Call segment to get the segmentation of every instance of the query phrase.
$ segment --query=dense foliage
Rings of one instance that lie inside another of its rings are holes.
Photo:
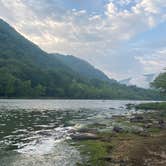
[[[152,83],[152,87],[153,86],[158,89],[162,92],[166,93],[166,71],[165,73],[161,73]]]
[[[65,61],[55,56],[48,54],[40,49],[40,48],[26,39],[17,32],[5,22],[2,20],[0,20],[0,97],[27,97],[31,98],[44,97],[71,98],[94,98],[101,99],[99,98],[120,99],[160,99],[160,95],[158,93],[151,90],[146,90],[138,88],[134,86],[128,87],[124,85],[120,85],[115,81],[110,80],[101,72],[90,66],[85,61],[81,63],[78,67],[74,61],[79,61],[73,57],[68,57],[69,59]],[[90,67],[84,67],[83,64],[84,64]],[[78,68],[81,66],[81,69]]]

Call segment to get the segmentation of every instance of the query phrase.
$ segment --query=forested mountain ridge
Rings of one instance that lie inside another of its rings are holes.
[[[91,64],[84,60],[83,60],[71,55],[63,55],[59,54],[55,53],[57,54],[51,54],[53,55],[62,62],[69,67],[74,71],[76,71],[81,75],[90,79],[99,79],[104,81],[115,82],[115,80],[110,79],[101,71],[92,66]]]
[[[44,97],[67,98],[74,98],[111,99],[160,99],[160,95],[158,93],[151,90],[146,90],[135,87],[127,87],[127,86],[118,84],[116,81],[109,81],[108,77],[104,76],[103,72],[96,70],[99,74],[95,73],[95,68],[91,73],[83,72],[82,74],[80,70],[77,66],[72,68],[68,61],[73,62],[73,57],[67,57],[72,60],[63,61],[60,55],[56,56],[47,53],[42,50],[36,45],[31,42],[21,35],[8,24],[4,21],[0,19],[0,97],[16,97],[23,98],[21,97],[33,98]],[[81,65],[86,64],[84,61]],[[90,70],[94,67],[90,66]]]

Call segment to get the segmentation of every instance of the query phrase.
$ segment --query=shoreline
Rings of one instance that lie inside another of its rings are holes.
[[[100,124],[95,124],[86,128],[86,129],[82,130],[82,133],[87,132],[95,134],[96,138],[92,139],[86,139],[76,141],[75,145],[80,151],[82,156],[85,161],[81,164],[78,164],[78,166],[87,166],[91,165],[100,166],[105,166],[109,165],[113,166],[122,165],[134,166],[147,165],[156,166],[156,165],[160,166],[164,166],[166,163],[166,146],[165,142],[166,134],[166,109],[162,110],[145,111],[141,113],[134,113],[131,117],[127,117],[119,115],[120,116],[114,116],[112,120],[112,128],[106,130],[107,126]]]

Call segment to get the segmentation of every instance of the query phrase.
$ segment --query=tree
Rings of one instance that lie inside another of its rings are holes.
[[[151,85],[156,88],[160,90],[162,92],[166,92],[166,72],[165,72],[163,73],[162,73],[153,81]]]

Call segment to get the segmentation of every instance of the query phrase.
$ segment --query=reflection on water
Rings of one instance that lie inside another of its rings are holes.
[[[0,100],[0,162],[2,166],[25,166],[29,165],[34,166],[57,166],[61,165],[66,166],[73,166],[81,160],[78,150],[73,146],[71,144],[70,134],[77,128],[88,124],[95,123],[105,123],[111,120],[111,115],[124,114],[128,114],[132,113],[123,106],[128,103],[134,103],[137,101],[112,101],[108,100],[104,101],[98,100]]]

